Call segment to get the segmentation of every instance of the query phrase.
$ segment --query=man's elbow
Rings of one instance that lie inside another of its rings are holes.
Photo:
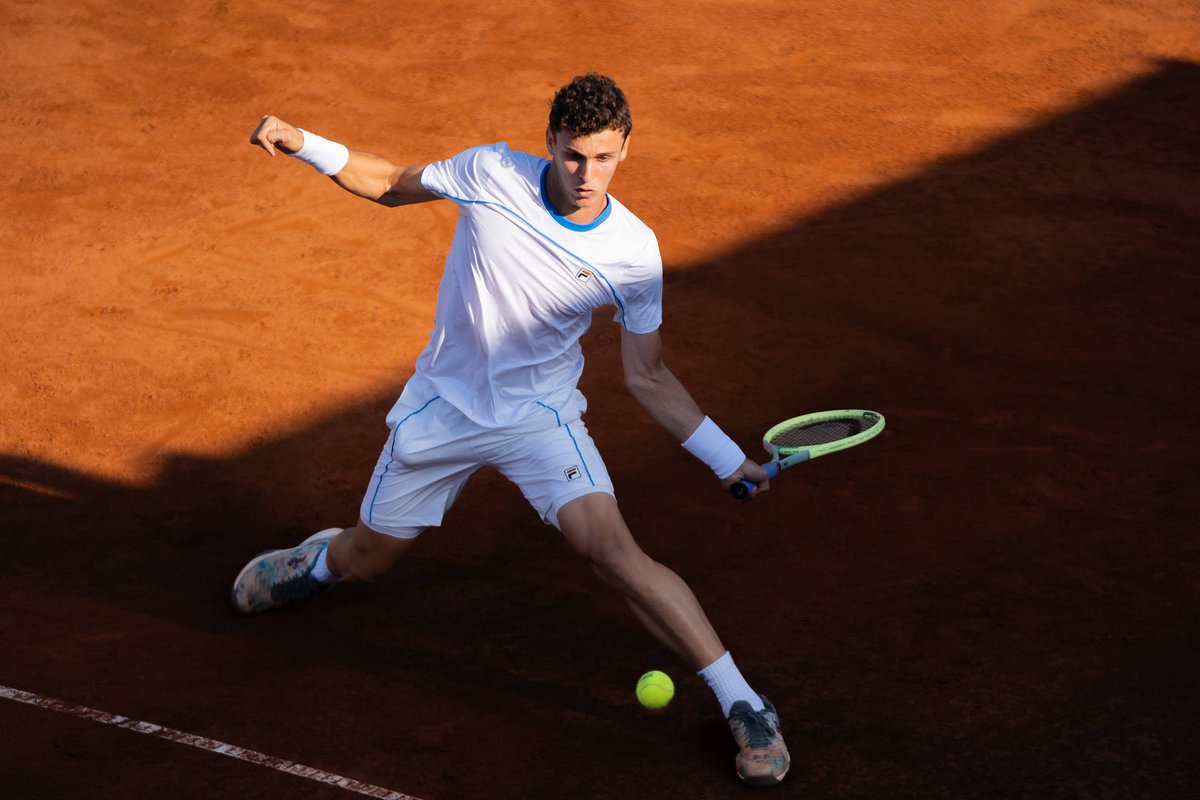
[[[625,373],[625,386],[632,395],[640,401],[655,395],[661,387],[661,383],[654,373],[646,371],[630,371]]]

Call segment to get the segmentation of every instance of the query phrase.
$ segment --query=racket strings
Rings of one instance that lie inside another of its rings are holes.
[[[824,444],[828,444],[856,436],[878,424],[878,420],[859,418],[824,420],[785,428],[772,435],[769,441],[771,445],[782,449],[811,447]]]

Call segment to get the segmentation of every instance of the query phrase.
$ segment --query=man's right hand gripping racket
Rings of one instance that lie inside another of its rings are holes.
[[[762,441],[772,460],[762,465],[772,481],[784,469],[806,461],[864,443],[881,433],[886,423],[882,414],[864,410],[837,410],[804,415],[784,421],[768,430]],[[755,483],[744,480],[730,486],[730,491],[737,499],[745,501],[751,498]]]

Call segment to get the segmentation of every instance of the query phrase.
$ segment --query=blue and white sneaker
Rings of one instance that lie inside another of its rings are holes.
[[[328,546],[329,542],[344,529],[330,528],[312,535],[299,545],[289,549],[264,551],[246,564],[235,580],[231,592],[231,601],[235,608],[245,614],[259,613],[303,601],[332,587],[336,582],[322,583],[311,576],[318,557]]]

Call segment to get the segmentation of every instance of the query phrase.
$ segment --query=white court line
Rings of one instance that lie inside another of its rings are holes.
[[[311,780],[328,784],[380,800],[420,800],[413,796],[368,784],[251,750],[204,737],[62,701],[0,685],[0,697],[42,708],[161,738],[245,761]]]

